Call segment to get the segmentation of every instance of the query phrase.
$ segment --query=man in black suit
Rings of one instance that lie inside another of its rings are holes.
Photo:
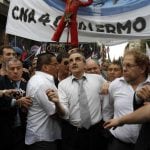
[[[7,75],[3,76],[0,77],[0,90],[11,89],[16,89],[16,92],[13,92],[12,95],[7,96],[3,94],[0,98],[0,145],[0,149],[5,150],[21,150],[25,149],[24,139],[25,131],[26,119],[27,109],[32,103],[29,97],[24,96],[26,88],[26,82],[22,81],[21,79],[23,71],[23,67],[21,61],[15,58],[10,58],[6,63],[6,71]]]
[[[0,58],[1,62],[0,75],[2,76],[6,74],[5,62],[14,57],[16,57],[16,54],[14,50],[11,46],[5,45],[7,46],[1,46],[0,49]]]
[[[0,64],[1,62],[0,71],[0,75],[3,76],[7,74],[5,64],[8,60],[15,57],[17,58],[17,53],[14,48],[8,45],[4,45],[0,47],[0,62],[1,60]],[[25,68],[23,68],[22,79],[23,79],[27,81],[29,80],[30,76],[29,71]]]

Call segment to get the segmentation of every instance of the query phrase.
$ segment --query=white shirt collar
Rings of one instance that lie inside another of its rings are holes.
[[[150,83],[150,77],[148,76],[145,81],[144,81],[140,84],[145,84]],[[120,77],[119,80],[123,82],[127,82],[126,83],[128,82],[123,78],[125,77]]]
[[[71,75],[71,79],[73,82],[76,78],[77,79],[74,75]],[[82,77],[83,79],[83,76],[86,80],[87,78],[87,74],[85,72]]]
[[[36,71],[35,74],[37,75],[41,75],[45,77],[49,80],[53,80],[54,82],[54,77],[51,75],[47,73],[40,71]]]

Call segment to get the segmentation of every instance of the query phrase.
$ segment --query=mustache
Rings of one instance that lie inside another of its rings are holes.
[[[78,67],[78,65],[74,64],[76,65],[72,65],[72,69],[74,67]]]

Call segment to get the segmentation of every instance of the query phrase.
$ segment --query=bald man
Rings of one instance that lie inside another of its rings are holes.
[[[100,70],[100,66],[99,66],[98,62],[95,61],[97,60],[89,59],[86,61],[86,72],[88,73],[97,74],[101,74]]]

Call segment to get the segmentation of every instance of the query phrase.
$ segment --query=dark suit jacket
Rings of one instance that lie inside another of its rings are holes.
[[[142,125],[141,129],[139,135],[139,136],[135,145],[135,150],[150,150],[150,122],[148,122],[143,124]],[[135,97],[134,95],[134,104],[133,102],[134,109],[138,109],[140,107],[144,105],[142,104],[137,104]]]
[[[14,128],[15,118],[17,114],[17,109],[19,110],[19,114],[21,119],[21,126],[25,133],[26,117],[27,112],[23,111],[22,109],[17,107],[17,106],[11,107],[12,97],[2,96],[4,97],[0,97],[0,145],[11,145],[13,130]],[[1,76],[0,79],[0,90],[9,89],[14,89],[14,88],[11,81],[9,80],[7,76]],[[21,80],[20,87],[21,89],[25,91],[26,89],[26,83],[22,81]],[[4,142],[8,141],[7,142],[7,143]]]

